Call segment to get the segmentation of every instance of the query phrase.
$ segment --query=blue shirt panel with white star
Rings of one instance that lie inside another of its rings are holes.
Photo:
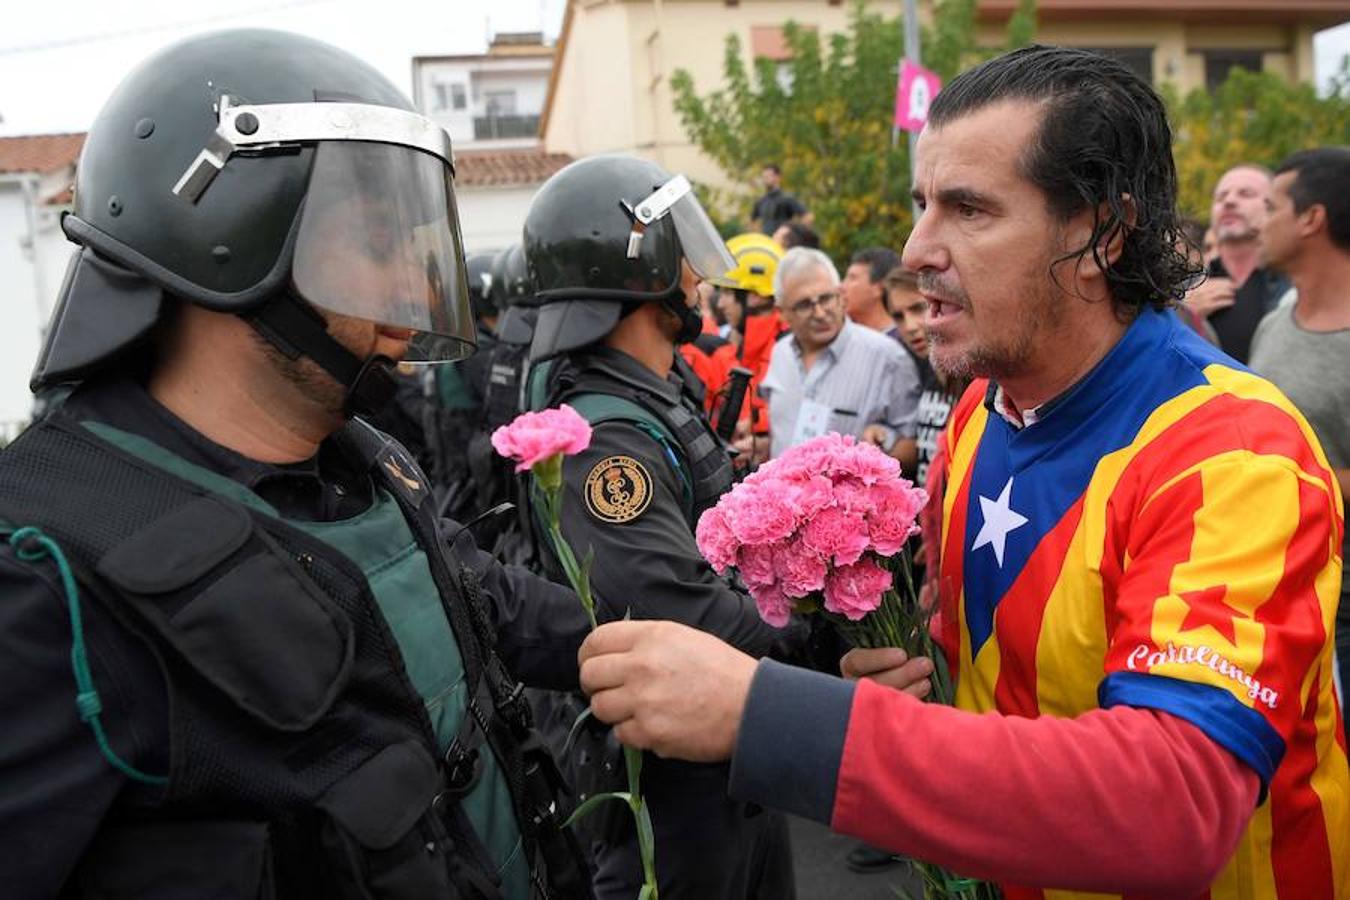
[[[1160,351],[1171,338],[1173,313],[1148,310],[1135,320],[1118,343],[1084,378],[1050,404],[1042,405],[1040,418],[1020,430],[1000,416],[988,416],[970,477],[963,566],[965,612],[973,656],[991,636],[995,609],[1042,540],[1081,496],[1103,457],[1130,444],[1150,414],[1168,400],[1204,382],[1200,370],[1180,368],[1165,378],[1143,376],[1153,367],[1170,364],[1172,357]],[[1215,349],[1213,359],[1234,366]],[[986,509],[992,514],[986,528]]]

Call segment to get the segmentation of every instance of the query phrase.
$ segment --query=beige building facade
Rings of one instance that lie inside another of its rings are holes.
[[[540,125],[545,149],[578,157],[607,152],[635,153],[708,184],[725,184],[725,176],[687,138],[676,111],[669,79],[676,69],[687,69],[701,95],[722,86],[725,35],[737,34],[748,65],[754,57],[785,59],[780,27],[791,19],[824,35],[847,28],[848,6],[843,0],[568,0]],[[1039,0],[1038,41],[1097,49],[1116,56],[1156,84],[1173,83],[1183,91],[1219,82],[1233,66],[1269,71],[1288,79],[1313,80],[1313,34],[1350,18],[1350,0]],[[978,37],[981,43],[996,47],[1017,0],[980,0]],[[901,0],[874,0],[869,7],[889,15],[900,14]],[[921,16],[930,14],[931,0],[920,0]]]

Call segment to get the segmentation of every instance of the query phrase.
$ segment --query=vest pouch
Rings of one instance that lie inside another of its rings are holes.
[[[354,651],[353,623],[272,539],[254,528],[252,520],[242,508],[211,497],[200,497],[155,520],[108,550],[96,564],[97,573],[113,585],[145,622],[197,672],[246,713],[271,728],[294,733],[309,728],[325,714],[347,683]]]
[[[268,828],[264,823],[229,821],[171,821],[151,823],[117,825],[103,829],[83,858],[74,878],[76,896],[84,900],[181,900],[185,898],[211,898],[215,900],[275,900],[275,888]]]
[[[326,899],[348,900],[500,900],[494,886],[456,856],[457,850],[432,808],[441,779],[435,763],[422,747],[404,742],[382,750],[329,789],[316,803],[322,815],[320,842],[325,859]]]
[[[572,745],[563,765],[564,773],[578,805],[597,794],[629,790],[622,748],[610,727],[591,717],[576,732]],[[617,842],[625,833],[632,831],[632,816],[625,804],[604,801],[571,827],[587,840],[599,839],[609,843]],[[574,723],[587,707],[586,702],[575,694],[557,694],[557,705],[569,723]]]

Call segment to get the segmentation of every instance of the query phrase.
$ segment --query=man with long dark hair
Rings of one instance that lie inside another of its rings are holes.
[[[1344,897],[1350,789],[1332,680],[1331,628],[1341,568],[1339,491],[1301,416],[1280,392],[1197,337],[1169,311],[1195,273],[1177,249],[1176,178],[1164,105],[1153,90],[1125,67],[1087,51],[1032,46],[991,60],[954,80],[935,100],[917,149],[914,197],[923,211],[903,255],[927,302],[932,362],[947,373],[977,378],[952,415],[940,578],[944,651],[956,681],[956,709],[917,703],[930,664],[892,649],[853,651],[842,665],[854,682],[751,659],[700,633],[667,623],[614,622],[582,645],[582,679],[595,711],[626,742],[687,759],[732,759],[732,794],[817,819],[888,849],[1002,883],[1008,897],[1043,897],[1049,889],[1170,897]]]

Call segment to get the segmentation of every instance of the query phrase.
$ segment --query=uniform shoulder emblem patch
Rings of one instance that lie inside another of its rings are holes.
[[[617,455],[603,459],[591,469],[586,479],[584,492],[587,508],[592,515],[602,521],[619,524],[634,520],[646,510],[652,498],[652,482],[649,474],[643,465],[632,457]]]

